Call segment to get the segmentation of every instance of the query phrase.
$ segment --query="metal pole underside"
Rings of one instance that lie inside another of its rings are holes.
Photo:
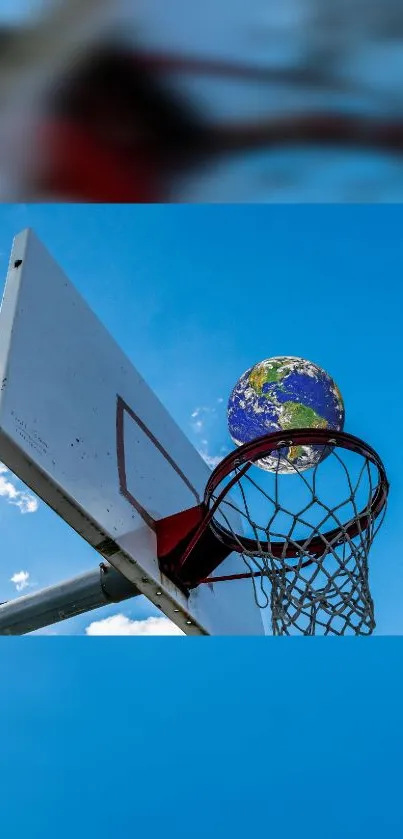
[[[22,635],[104,606],[123,601],[139,595],[140,591],[121,574],[106,563],[102,563],[98,568],[74,578],[44,589],[33,594],[26,595],[0,605],[0,635]]]

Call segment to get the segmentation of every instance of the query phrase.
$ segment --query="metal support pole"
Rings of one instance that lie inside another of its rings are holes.
[[[139,595],[139,590],[122,575],[106,563],[102,563],[99,567],[75,578],[47,588],[35,593],[23,596],[0,605],[0,635],[22,635],[112,603],[117,603]]]

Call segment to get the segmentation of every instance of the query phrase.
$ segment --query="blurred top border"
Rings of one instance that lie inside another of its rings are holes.
[[[403,62],[403,9],[393,0],[379,8],[370,2],[329,2],[324,10],[321,0],[284,0],[281,10],[269,9],[263,0],[206,1],[195,9],[183,0],[138,0],[134,13],[125,2],[112,4],[109,0],[67,0],[47,3],[30,24],[0,27],[0,187],[2,201],[201,202],[401,201],[403,193],[403,110],[400,78]]]

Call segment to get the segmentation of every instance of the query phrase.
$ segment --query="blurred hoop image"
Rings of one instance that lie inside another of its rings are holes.
[[[140,0],[135,4],[95,0],[85,3],[48,1],[27,24],[3,28],[0,67],[0,188],[5,199],[147,202],[395,202],[403,195],[403,110],[399,79],[402,71],[403,13],[395,0],[382,4],[354,2],[323,5],[319,0],[287,0],[278,9],[261,0],[245,3],[208,0],[196,7],[182,0]]]

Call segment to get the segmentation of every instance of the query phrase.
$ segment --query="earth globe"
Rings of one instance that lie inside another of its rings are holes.
[[[239,446],[270,433],[300,428],[343,430],[345,415],[343,399],[339,389],[329,374],[317,365],[303,358],[288,356],[278,356],[261,361],[243,373],[233,389],[228,402],[228,424],[230,435],[234,443]],[[284,448],[258,461],[256,465],[267,471],[286,474],[294,474],[312,468],[330,453],[332,447],[297,445]]]

